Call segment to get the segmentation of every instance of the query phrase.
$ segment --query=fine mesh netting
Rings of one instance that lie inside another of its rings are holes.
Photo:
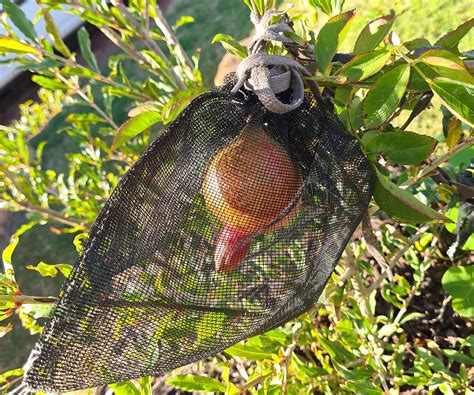
[[[326,104],[307,93],[304,102],[297,110],[281,115],[268,112],[250,91],[232,95],[226,88],[201,95],[191,102],[176,121],[148,149],[122,179],[94,224],[73,272],[62,288],[59,300],[29,360],[25,380],[29,388],[53,391],[75,390],[164,372],[214,354],[243,339],[276,327],[307,310],[318,298],[370,200],[373,182],[372,170],[356,144]]]

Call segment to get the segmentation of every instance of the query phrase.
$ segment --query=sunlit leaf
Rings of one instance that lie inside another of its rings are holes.
[[[458,45],[462,38],[466,36],[474,26],[474,17],[460,25],[455,29],[447,33],[441,37],[436,41],[434,45],[447,48],[456,50],[458,49]]]
[[[238,343],[226,349],[225,352],[231,356],[236,356],[248,359],[249,360],[256,360],[267,359],[271,360],[273,354],[268,352],[262,351],[255,347],[251,347]]]
[[[125,122],[119,129],[116,134],[112,146],[113,150],[117,148],[150,127],[157,123],[161,121],[161,115],[159,112],[151,111],[141,113]]]
[[[66,277],[68,277],[72,270],[72,266],[68,264],[54,264],[54,265],[43,263],[45,262],[41,262],[36,265],[38,266],[28,265],[27,267],[28,269],[37,271],[44,277],[55,277],[58,273],[62,273]]]
[[[322,11],[328,15],[334,15],[338,14],[342,11],[345,1],[343,0],[310,0],[310,4],[314,6],[313,7],[321,9]]]
[[[0,35],[0,53],[5,53],[28,54],[39,54],[39,51],[33,47],[26,44],[5,36]]]
[[[330,18],[320,31],[317,37],[314,49],[317,68],[321,73],[325,72],[340,45],[344,40],[349,29],[351,23],[355,15],[355,11],[353,10],[335,16]]]
[[[394,22],[395,14],[391,12],[391,14],[380,17],[368,23],[363,29],[359,35],[355,44],[353,54],[360,54],[364,52],[370,51],[377,47],[377,46],[389,32]]]
[[[184,25],[195,22],[195,21],[194,17],[187,15],[182,15],[175,24],[174,26],[174,30],[180,29],[179,28]]]
[[[179,389],[186,391],[194,391],[217,392],[226,392],[226,386],[214,378],[203,376],[191,375],[187,375],[181,374],[172,376],[166,379],[167,384]]]
[[[248,52],[246,47],[241,44],[231,36],[223,34],[218,34],[213,37],[212,44],[217,42],[221,43],[228,53],[244,58],[248,56]]]
[[[166,103],[162,110],[162,121],[165,125],[169,123],[176,119],[176,118],[186,106],[192,100],[202,93],[206,91],[206,89],[202,87],[195,88],[191,88],[181,91],[177,93],[170,99]]]
[[[50,36],[53,41],[55,47],[60,53],[66,57],[70,57],[71,53],[67,46],[64,42],[58,29],[57,28],[55,23],[50,13],[45,9],[42,10],[46,26],[46,29]]]
[[[47,89],[54,90],[61,90],[65,91],[68,90],[68,87],[56,78],[51,78],[40,75],[35,75],[31,78],[33,82],[34,82],[40,86]]]

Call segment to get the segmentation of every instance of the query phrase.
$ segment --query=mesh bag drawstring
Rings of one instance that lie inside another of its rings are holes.
[[[374,180],[372,169],[356,143],[318,92],[304,92],[300,87],[307,68],[292,58],[264,54],[265,41],[288,40],[280,33],[288,30],[288,23],[271,24],[273,13],[256,20],[257,35],[250,47],[249,60],[242,62],[237,75],[230,75],[224,86],[195,98],[168,128],[142,155],[121,180],[93,225],[72,273],[63,286],[58,300],[26,366],[25,382],[30,390],[69,391],[161,373],[215,354],[243,339],[279,326],[310,308],[321,294],[344,248],[370,202]]]

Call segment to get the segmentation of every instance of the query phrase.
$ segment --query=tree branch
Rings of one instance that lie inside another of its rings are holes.
[[[473,144],[474,144],[474,137],[467,137],[464,141],[460,143],[450,151],[440,156],[436,159],[428,166],[423,169],[414,177],[408,180],[401,184],[401,187],[405,188],[413,185],[436,169],[439,166],[448,160],[457,153]]]

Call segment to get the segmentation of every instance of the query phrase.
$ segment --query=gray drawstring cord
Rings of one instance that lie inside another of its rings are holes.
[[[304,86],[301,75],[309,76],[311,75],[305,67],[293,58],[279,55],[269,55],[264,52],[268,42],[275,41],[288,45],[294,45],[293,40],[283,35],[283,33],[293,31],[287,21],[271,25],[273,15],[281,15],[282,11],[268,10],[261,18],[256,14],[252,13],[251,19],[256,28],[256,33],[249,46],[249,56],[240,63],[237,70],[238,81],[232,90],[234,94],[244,85],[255,93],[263,105],[271,112],[283,114],[298,108],[302,104],[304,97]],[[281,102],[275,95],[288,89],[291,85],[292,80],[294,81],[292,101],[288,104]]]

